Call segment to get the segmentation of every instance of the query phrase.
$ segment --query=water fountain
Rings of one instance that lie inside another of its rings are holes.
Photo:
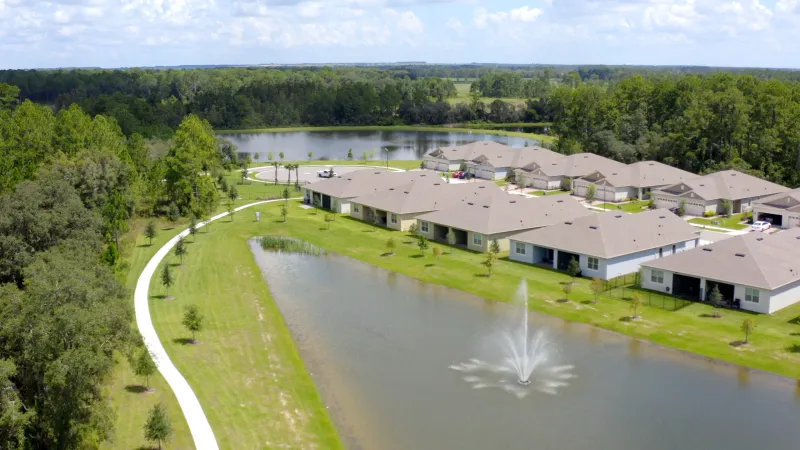
[[[574,377],[571,365],[558,365],[555,360],[556,352],[549,343],[543,330],[536,331],[532,337],[529,330],[529,317],[527,281],[522,279],[514,298],[514,305],[522,309],[521,323],[515,317],[511,324],[504,324],[500,333],[490,336],[487,341],[491,346],[491,361],[476,359],[450,367],[451,369],[465,373],[464,380],[472,384],[474,388],[500,388],[521,398],[526,396],[533,390],[550,394],[556,394],[558,389],[568,385],[568,380]]]

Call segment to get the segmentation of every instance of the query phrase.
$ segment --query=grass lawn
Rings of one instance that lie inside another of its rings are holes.
[[[555,190],[547,191],[543,191],[539,190],[541,191],[535,191],[530,193],[531,195],[540,196],[546,196],[557,195],[570,194],[570,191]]]
[[[437,126],[415,125],[395,125],[393,126],[347,126],[313,127],[304,126],[290,127],[268,128],[229,130],[215,130],[220,134],[235,134],[277,132],[310,131],[417,131],[448,132],[477,133],[526,138],[551,143],[557,139],[553,136],[530,133],[514,132],[502,130],[477,129]]]
[[[472,102],[472,99],[470,94],[471,82],[461,82],[457,83],[454,83],[456,88],[457,96],[446,99],[446,101],[452,104]],[[526,99],[522,98],[500,98],[500,100],[517,105],[525,105]],[[494,101],[498,98],[481,97],[479,100],[487,105]]]
[[[712,226],[737,230],[747,229],[750,225],[739,223],[745,220],[744,219],[743,214],[735,214],[728,218],[723,217],[701,218],[697,218],[689,220],[690,223]],[[718,224],[711,223],[713,222],[718,222]]]
[[[636,201],[632,202],[619,204],[615,203],[604,203],[596,205],[593,205],[594,207],[609,210],[619,210],[630,213],[639,213],[647,210],[648,201]]]
[[[284,161],[280,164],[300,164],[301,168],[304,166],[318,166],[322,167],[333,166],[375,166],[386,167],[386,160],[369,160],[365,162],[363,159],[356,159],[352,160],[314,160]],[[389,160],[389,167],[394,168],[407,170],[420,168],[421,160]],[[259,167],[270,166],[271,162],[263,161],[254,162],[250,167]],[[262,158],[266,158],[266,154],[262,154]]]

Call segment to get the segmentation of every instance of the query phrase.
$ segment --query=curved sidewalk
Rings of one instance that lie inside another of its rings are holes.
[[[188,229],[178,234],[161,247],[144,268],[137,282],[134,295],[134,304],[137,325],[146,346],[158,368],[175,394],[190,429],[197,450],[218,450],[218,445],[212,429],[195,394],[186,380],[173,364],[159,339],[151,319],[149,308],[149,287],[152,279],[160,263],[169,253],[180,237],[186,237],[189,233]],[[283,201],[279,199],[251,203],[234,209],[238,211],[261,204]],[[227,216],[225,212],[197,225],[199,229],[210,222]]]

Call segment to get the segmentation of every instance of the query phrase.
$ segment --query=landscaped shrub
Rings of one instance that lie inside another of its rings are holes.
[[[702,215],[707,218],[708,218],[712,217],[716,215],[713,211],[707,211]]]
[[[560,185],[560,189],[563,191],[570,191],[572,188],[572,183],[570,179],[565,177],[561,180]]]

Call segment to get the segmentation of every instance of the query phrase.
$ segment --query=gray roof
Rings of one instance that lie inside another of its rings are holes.
[[[786,187],[746,174],[733,170],[728,170],[694,178],[663,188],[658,191],[686,198],[700,198],[706,201],[724,199],[732,201],[750,198],[757,198],[788,191]]]
[[[610,172],[598,170],[582,178],[586,181],[601,185],[607,185],[617,187],[651,188],[653,187],[671,185],[686,180],[697,178],[697,175],[656,161],[641,161]]]
[[[419,180],[365,196],[354,198],[352,202],[398,214],[405,214],[435,211],[493,195],[503,194],[503,190],[493,182],[476,182],[447,184],[443,179]]]
[[[800,212],[800,189],[796,189],[794,190],[777,194],[763,198],[755,202],[758,206],[773,208],[791,212]]]
[[[418,219],[442,225],[489,235],[537,228],[592,214],[577,201],[569,196],[554,196],[531,198],[504,193],[486,198],[419,216]]]
[[[434,150],[427,155],[434,158],[447,161],[468,161],[480,156],[480,154],[485,152],[498,153],[504,153],[512,151],[512,148],[498,142],[486,140],[487,141],[476,141],[465,145],[450,147],[441,147]]]
[[[550,248],[607,259],[696,239],[699,235],[695,228],[666,209],[658,209],[635,214],[628,214],[612,211],[594,214],[555,225],[514,235],[510,239]]]
[[[797,262],[800,258],[800,227],[770,235],[755,232],[737,236],[688,251],[642,264],[649,267],[696,277],[702,277],[724,282],[749,286],[769,290],[773,290],[793,282],[800,280],[800,267]]]
[[[586,176],[596,171],[607,173],[624,170],[627,165],[592,153],[579,153],[565,156],[542,163],[538,162],[533,162],[523,166],[522,169],[529,172],[540,173],[546,176],[562,176],[574,178]]]
[[[321,180],[305,186],[305,189],[338,198],[350,198],[362,196],[419,180],[442,180],[439,175],[431,171],[419,171],[393,172],[377,169],[366,169],[347,173],[335,178]]]
[[[563,155],[542,147],[524,147],[522,148],[505,149],[495,148],[487,148],[471,160],[473,162],[477,164],[493,167],[506,167],[519,168],[533,163],[544,164],[563,158]]]

